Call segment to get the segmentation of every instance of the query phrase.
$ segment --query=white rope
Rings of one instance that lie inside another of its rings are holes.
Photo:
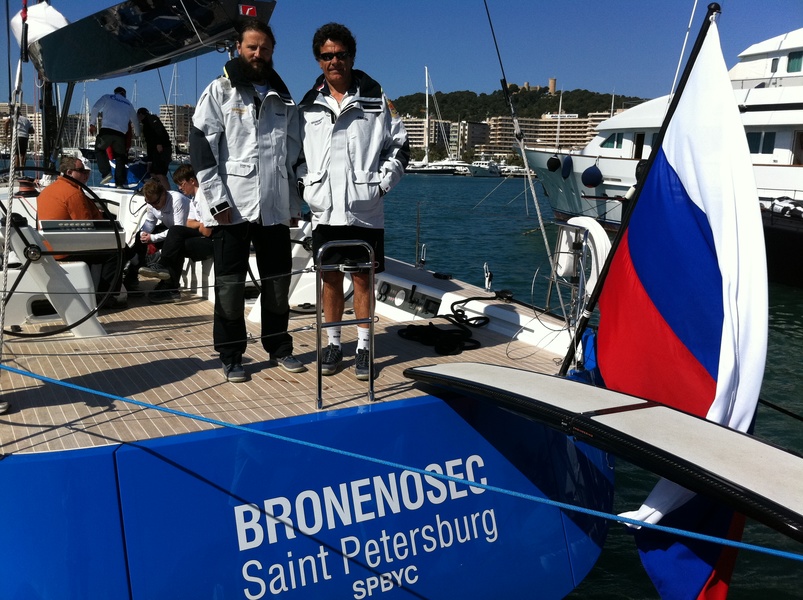
[[[23,99],[22,84],[22,59],[18,63],[13,100],[13,113],[10,117],[9,125],[12,129],[9,165],[6,193],[6,218],[3,242],[2,269],[3,273],[2,290],[2,297],[0,297],[0,362],[2,362],[3,356],[6,307],[6,298],[8,287],[8,272],[11,232],[11,215],[13,214],[14,190],[17,178],[14,166],[17,154],[18,136],[18,123]]]
[[[683,60],[691,30],[692,25],[698,2],[698,0],[694,0],[692,9],[682,45],[681,50],[671,88],[667,101],[666,110],[668,110],[670,104],[675,90],[682,66]]]

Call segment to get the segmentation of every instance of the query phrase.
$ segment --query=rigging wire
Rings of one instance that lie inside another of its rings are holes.
[[[6,300],[8,285],[8,265],[9,261],[11,228],[14,196],[13,191],[16,181],[16,170],[15,166],[17,153],[19,117],[23,98],[22,83],[22,64],[27,61],[27,30],[28,26],[27,19],[28,7],[27,0],[23,0],[20,14],[22,23],[22,30],[20,44],[20,53],[12,102],[13,112],[10,116],[9,125],[12,129],[9,166],[9,172],[6,191],[7,207],[4,212],[5,216],[5,223],[2,254],[2,298],[0,298],[0,363],[3,359],[5,319],[6,315]],[[11,97],[11,85],[9,89]]]
[[[446,135],[445,122],[442,117],[436,97],[435,87],[427,70],[427,77],[428,79],[427,86],[432,89],[432,97],[438,121],[438,127],[445,144],[448,156],[450,160],[454,160],[451,153],[451,145],[449,142],[449,136]],[[430,142],[427,139],[427,144]]]
[[[476,204],[472,208],[472,210],[476,209],[498,189],[508,180],[504,179],[489,192]],[[520,192],[514,199],[518,198],[521,194]]]
[[[211,47],[211,45],[204,42],[202,38],[195,25],[195,22],[189,12],[184,2],[184,0],[180,0],[181,7],[182,7],[189,23],[191,25],[200,45],[204,47]]]
[[[689,21],[684,38],[678,62],[667,102],[667,109],[674,93],[683,63],[683,57],[684,57],[693,22],[696,11],[698,0],[694,0],[692,9]]]
[[[512,118],[514,130],[514,135],[524,162],[525,172],[528,184],[530,188],[534,206],[536,210],[539,227],[552,274],[557,273],[557,265],[555,257],[550,248],[543,217],[536,195],[532,169],[530,168],[524,146],[524,136],[519,123],[513,103],[508,91],[506,76],[487,0],[483,0],[494,45],[502,75],[501,84]],[[558,294],[559,302],[562,316],[570,332],[573,328],[570,322],[565,304],[562,296]],[[572,335],[572,353],[576,353],[577,344],[575,335]]]
[[[8,268],[11,245],[12,219],[14,204],[14,195],[13,191],[16,184],[17,174],[15,166],[17,153],[18,137],[18,125],[23,97],[22,86],[22,67],[23,59],[20,58],[17,71],[15,88],[13,94],[13,109],[9,123],[12,133],[10,151],[9,170],[6,193],[7,207],[4,213],[5,218],[2,257],[2,298],[0,298],[0,362],[3,358],[5,321],[6,313],[6,301],[8,286]],[[23,26],[24,28],[27,11],[23,11]]]

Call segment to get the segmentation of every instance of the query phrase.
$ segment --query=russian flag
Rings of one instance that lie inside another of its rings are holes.
[[[716,22],[712,15],[697,44],[699,51],[670,109],[661,138],[610,266],[599,300],[600,313],[597,346],[599,368],[607,387],[669,405],[745,432],[753,421],[764,370],[767,333],[767,281],[765,251],[759,204],[748,146],[721,50]],[[729,573],[725,563],[732,552],[709,544],[695,547],[678,538],[656,540],[655,532],[642,529],[637,535],[643,562],[663,598],[722,598],[727,592]],[[701,515],[700,498],[672,483],[662,479],[639,510],[626,516],[650,522],[673,520],[673,525],[682,528]],[[702,521],[717,528],[713,534],[741,536],[731,517],[706,515]]]

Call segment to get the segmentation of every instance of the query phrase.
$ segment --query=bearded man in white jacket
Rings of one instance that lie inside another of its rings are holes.
[[[301,215],[294,168],[300,153],[300,137],[297,108],[286,86],[273,68],[274,35],[267,24],[252,18],[243,21],[237,46],[238,56],[225,65],[225,75],[212,82],[201,95],[197,105],[190,134],[190,157],[207,207],[205,225],[212,228],[216,288],[213,330],[214,346],[219,353],[226,381],[238,383],[248,380],[242,362],[247,342],[244,312],[244,290],[252,242],[260,276],[262,343],[272,362],[293,373],[305,371],[306,367],[293,355],[293,339],[288,332],[290,271],[292,267],[290,229]]]

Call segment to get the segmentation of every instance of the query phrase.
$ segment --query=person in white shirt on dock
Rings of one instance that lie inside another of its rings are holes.
[[[17,129],[16,136],[16,148],[13,156],[14,160],[14,167],[18,167],[25,166],[30,135],[36,132],[30,120],[24,114],[19,114],[16,124]],[[10,140],[15,117],[11,116],[5,120],[5,135]],[[12,116],[14,109],[12,106]]]

